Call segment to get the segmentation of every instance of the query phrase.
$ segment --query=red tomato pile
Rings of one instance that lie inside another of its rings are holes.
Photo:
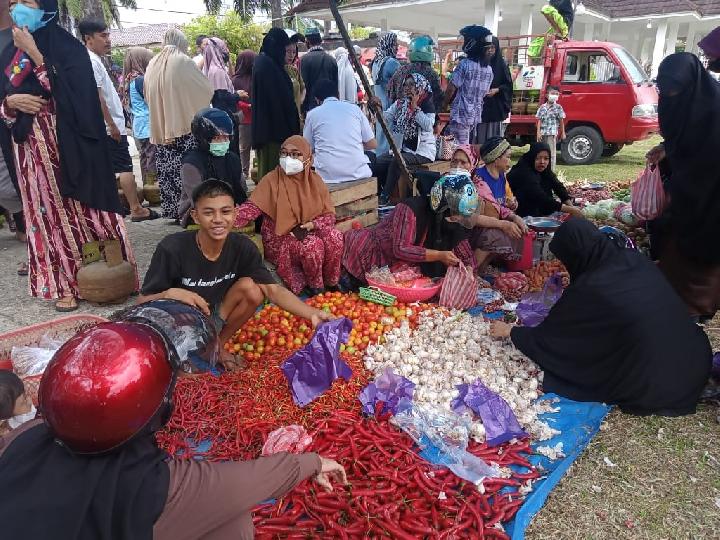
[[[405,320],[415,325],[418,316],[427,306],[398,303],[390,308],[360,299],[358,295],[327,292],[316,296],[306,301],[309,305],[336,315],[349,318],[353,323],[353,328],[347,343],[341,346],[341,352],[346,352],[352,355],[364,351],[370,343],[377,343],[385,331],[398,326]],[[226,350],[241,355],[248,360],[259,360],[267,350],[282,350],[293,351],[308,343],[314,330],[308,321],[295,316],[274,305],[269,305],[259,312],[241,328],[239,332],[224,345]]]

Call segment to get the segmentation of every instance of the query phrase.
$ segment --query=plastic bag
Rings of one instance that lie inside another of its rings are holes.
[[[363,412],[368,415],[374,415],[376,411],[375,407],[376,403],[380,401],[384,402],[382,413],[390,413],[394,415],[401,411],[406,409],[411,406],[412,402],[415,384],[405,377],[395,374],[391,368],[386,368],[384,372],[364,388],[358,397],[363,407]]]
[[[542,291],[528,293],[523,296],[517,308],[516,313],[519,319],[524,326],[535,327],[539,325],[547,316],[552,308],[559,299],[563,293],[562,278],[561,274],[555,274],[546,281]]]
[[[631,200],[632,210],[635,215],[642,220],[651,220],[656,218],[663,212],[666,205],[666,196],[659,169],[659,167],[652,167],[648,165],[640,174],[635,182],[631,184]]]
[[[448,268],[440,293],[439,304],[448,308],[461,310],[468,309],[474,306],[477,300],[477,280],[472,269],[462,263],[456,266]]]
[[[496,278],[493,285],[495,289],[499,291],[507,302],[515,302],[519,301],[523,294],[529,290],[529,283],[527,278],[523,273],[517,272],[505,272]]]
[[[25,377],[42,374],[57,350],[61,347],[64,342],[56,339],[45,333],[40,340],[38,346],[33,347],[23,346],[13,347],[11,351],[11,362],[13,367],[13,371],[20,377]]]
[[[503,398],[488,388],[479,380],[479,379],[469,385],[463,384],[456,386],[460,394],[452,401],[451,406],[454,411],[461,414],[470,410],[481,418],[486,434],[486,439],[488,446],[496,446],[515,438],[528,437],[527,433],[522,430],[513,411]]]
[[[320,325],[311,340],[307,345],[292,355],[280,366],[289,383],[294,403],[302,407],[308,404],[327,390],[339,376],[348,381],[352,375],[352,370],[340,357],[340,345],[347,341],[352,327],[352,322],[346,318],[341,318]]]
[[[291,425],[282,427],[270,433],[262,449],[262,455],[267,456],[281,452],[287,452],[295,454],[301,453],[312,444],[312,438],[302,426],[296,425]]]
[[[477,484],[481,483],[485,478],[500,476],[500,471],[497,466],[488,464],[481,459],[467,452],[467,447],[469,436],[469,423],[467,419],[456,414],[431,407],[416,405],[395,415],[393,422],[409,435],[418,445],[421,449],[420,456],[432,463],[448,467],[455,474],[464,479]]]

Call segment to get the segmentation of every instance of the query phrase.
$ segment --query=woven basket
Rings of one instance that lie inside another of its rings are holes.
[[[390,307],[396,303],[396,297],[375,287],[361,287],[359,295],[361,299],[371,302]]]

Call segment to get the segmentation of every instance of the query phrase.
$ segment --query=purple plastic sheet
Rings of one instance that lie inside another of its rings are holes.
[[[547,280],[542,291],[524,294],[517,308],[516,313],[523,326],[532,327],[538,326],[547,316],[550,310],[563,294],[562,279],[559,274],[555,274]]]
[[[511,408],[503,398],[488,388],[479,379],[469,385],[463,384],[456,386],[460,394],[451,403],[452,410],[459,414],[470,411],[478,415],[481,419],[486,432],[486,439],[488,446],[496,446],[515,438],[522,438],[528,435],[520,426]]]
[[[399,411],[404,410],[412,405],[412,401],[415,384],[406,378],[395,374],[391,368],[386,368],[386,370],[372,382],[363,389],[358,398],[362,405],[364,413],[371,416],[375,415],[375,404],[379,401],[383,401],[384,405],[382,413],[389,412],[394,415]]]
[[[347,341],[352,327],[352,322],[346,318],[341,318],[320,325],[309,343],[290,357],[282,364],[281,368],[289,383],[293,400],[298,406],[303,407],[325,392],[332,385],[333,381],[339,377],[349,380],[352,375],[352,371],[349,365],[340,358],[340,345]]]

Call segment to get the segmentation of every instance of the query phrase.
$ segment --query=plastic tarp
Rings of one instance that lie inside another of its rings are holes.
[[[543,472],[546,476],[533,483],[533,491],[529,494],[513,520],[504,526],[512,540],[524,540],[526,529],[535,515],[543,506],[550,492],[559,482],[570,466],[579,456],[599,430],[601,424],[612,407],[594,402],[577,402],[551,394],[545,394],[539,399],[560,399],[554,405],[559,411],[541,415],[542,419],[548,422],[550,427],[560,430],[561,434],[549,440],[533,443],[532,447],[545,446],[553,447],[562,441],[565,457],[552,461],[545,456],[534,454],[530,456],[529,461]]]

